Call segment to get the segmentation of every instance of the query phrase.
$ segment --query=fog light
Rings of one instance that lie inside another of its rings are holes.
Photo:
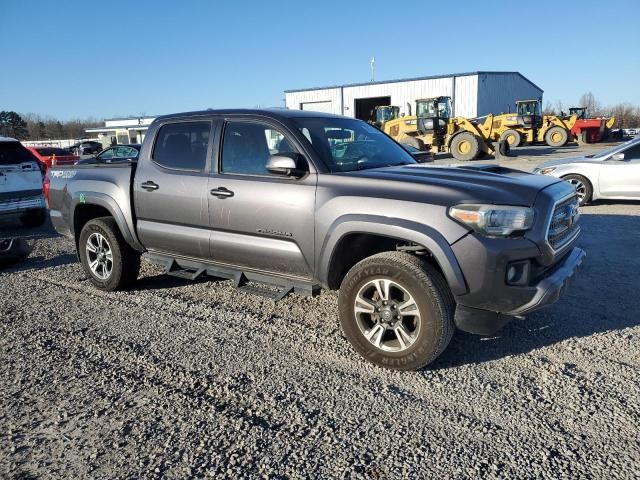
[[[529,278],[529,274],[530,264],[529,260],[510,263],[507,267],[506,274],[506,283],[510,285],[527,285]]]

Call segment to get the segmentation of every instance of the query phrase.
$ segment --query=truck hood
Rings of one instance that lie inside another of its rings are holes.
[[[396,187],[383,188],[381,184],[380,196],[406,197],[413,194],[428,193],[428,199],[444,205],[456,203],[481,203],[532,206],[539,191],[561,181],[557,178],[533,174],[492,164],[481,164],[479,165],[448,166],[414,165],[388,167],[350,172],[346,175],[386,181],[394,183]],[[388,195],[395,190],[400,190],[399,195]],[[397,181],[403,183],[404,187],[398,189]]]
[[[596,159],[582,156],[580,157],[570,157],[557,159],[544,162],[538,165],[535,169],[540,169],[555,166],[565,165],[577,163],[598,163],[602,162],[602,158]]]

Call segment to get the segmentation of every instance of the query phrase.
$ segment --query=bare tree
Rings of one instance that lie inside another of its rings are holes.
[[[581,107],[586,107],[588,115],[593,117],[594,116],[598,116],[602,115],[602,108],[600,104],[596,99],[592,92],[587,92],[581,96],[579,102]]]

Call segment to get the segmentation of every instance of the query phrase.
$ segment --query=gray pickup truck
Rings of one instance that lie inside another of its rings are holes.
[[[79,259],[94,286],[107,291],[127,288],[138,277],[141,258],[163,266],[168,274],[193,279],[203,275],[233,280],[238,288],[277,299],[291,292],[312,295],[322,289],[339,289],[339,318],[343,331],[355,349],[371,362],[388,368],[417,369],[433,361],[447,347],[455,328],[478,334],[493,334],[510,320],[556,301],[586,254],[575,243],[580,231],[576,191],[566,181],[491,165],[436,167],[418,164],[405,149],[377,129],[359,120],[318,113],[275,109],[271,110],[211,110],[158,117],[150,126],[137,161],[50,169],[49,203],[51,218],[57,231],[75,239]]]

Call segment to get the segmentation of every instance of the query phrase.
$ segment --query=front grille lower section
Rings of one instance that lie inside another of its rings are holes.
[[[580,230],[579,221],[578,199],[577,196],[571,196],[557,203],[554,208],[547,232],[547,241],[553,250],[557,251],[573,240],[578,234]]]

